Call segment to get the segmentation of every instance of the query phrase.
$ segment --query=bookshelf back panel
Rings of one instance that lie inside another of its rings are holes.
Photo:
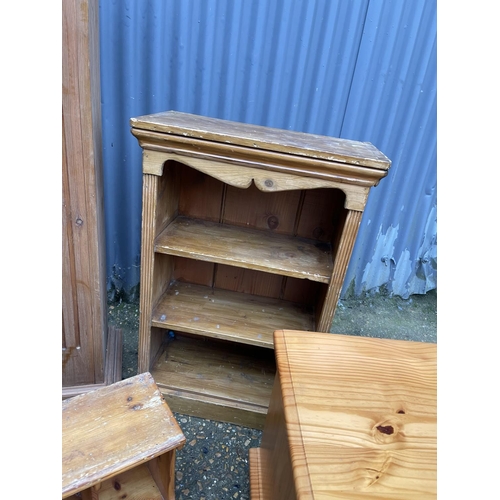
[[[304,191],[304,198],[297,224],[297,228],[296,235],[299,236],[329,243],[334,239],[339,231],[341,214],[346,210],[343,207],[345,200],[345,194],[341,191],[337,189],[312,189]]]
[[[218,264],[215,277],[215,284],[216,288],[263,296],[265,297],[280,298],[283,280],[282,276],[275,274],[270,274],[248,269],[235,267],[226,265]]]
[[[174,266],[173,279],[180,282],[189,283],[213,287],[214,283],[214,273],[216,264],[206,261],[201,261],[175,256],[167,256],[174,260]]]
[[[190,283],[225,290],[278,299],[283,299],[290,302],[309,306],[320,305],[327,285],[305,279],[300,279],[262,272],[249,269],[241,268],[180,257],[160,254],[156,257],[162,260],[172,259],[173,267],[172,279],[184,283]]]
[[[248,189],[241,189],[231,186],[227,187],[223,219],[224,223],[240,226],[249,227],[289,235],[293,234],[302,191],[261,192],[253,183]]]
[[[163,204],[169,215],[173,212],[173,206],[178,205],[178,214],[184,216],[289,235],[295,235],[323,242],[332,242],[337,238],[344,211],[345,195],[341,190],[325,188],[269,192],[260,191],[253,183],[248,188],[243,189],[228,185],[210,176],[184,164],[170,160],[165,164],[164,175],[168,179],[160,185],[171,185],[174,189],[161,187],[167,194],[167,201]],[[177,189],[179,194],[175,195]]]
[[[187,216],[216,222],[220,221],[225,191],[225,184],[218,180],[197,170],[182,164],[178,164],[180,169],[180,175],[179,214]]]

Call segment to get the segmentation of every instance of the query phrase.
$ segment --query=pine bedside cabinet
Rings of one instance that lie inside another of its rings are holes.
[[[251,500],[330,500],[435,499],[437,494],[436,405],[436,344],[297,331],[276,331],[274,335],[277,372],[260,448],[250,449]]]

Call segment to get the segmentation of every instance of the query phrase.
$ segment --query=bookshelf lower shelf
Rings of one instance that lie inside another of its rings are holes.
[[[152,369],[152,375],[172,411],[179,413],[204,415],[207,419],[230,421],[237,424],[255,428],[263,428],[274,381],[275,369],[274,350],[255,346],[229,342],[199,336],[176,334],[167,344],[166,349]]]
[[[284,327],[295,330],[314,331],[314,318],[312,308],[286,301],[192,284],[174,281],[153,310],[152,319],[152,326],[167,329],[263,347],[273,348],[273,332]]]

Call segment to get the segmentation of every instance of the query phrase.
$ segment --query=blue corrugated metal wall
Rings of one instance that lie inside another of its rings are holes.
[[[140,146],[130,133],[129,118],[170,109],[232,120],[372,142],[394,162],[389,174],[371,193],[342,293],[352,290],[356,295],[384,286],[390,292],[404,297],[436,288],[436,0],[360,0],[356,1],[242,0],[101,0],[100,13],[101,79],[108,289],[130,294],[139,282],[142,178]]]
[[[436,134],[436,4],[432,1],[385,1],[370,1],[341,135],[343,137],[371,141],[394,162],[388,176],[371,192],[346,278],[345,284],[354,283],[355,294],[383,286],[393,293],[404,297],[436,288],[437,246],[436,212],[437,157]]]

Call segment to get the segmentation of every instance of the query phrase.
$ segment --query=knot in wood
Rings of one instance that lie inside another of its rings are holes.
[[[400,426],[397,419],[388,418],[375,424],[372,430],[374,439],[378,443],[385,443],[385,444],[393,442],[399,439]]]
[[[276,229],[279,225],[279,219],[275,216],[269,216],[267,220],[268,227],[272,230]]]
[[[378,431],[384,434],[390,435],[394,433],[394,429],[393,427],[389,425],[385,426],[380,425],[375,428],[378,430]]]

